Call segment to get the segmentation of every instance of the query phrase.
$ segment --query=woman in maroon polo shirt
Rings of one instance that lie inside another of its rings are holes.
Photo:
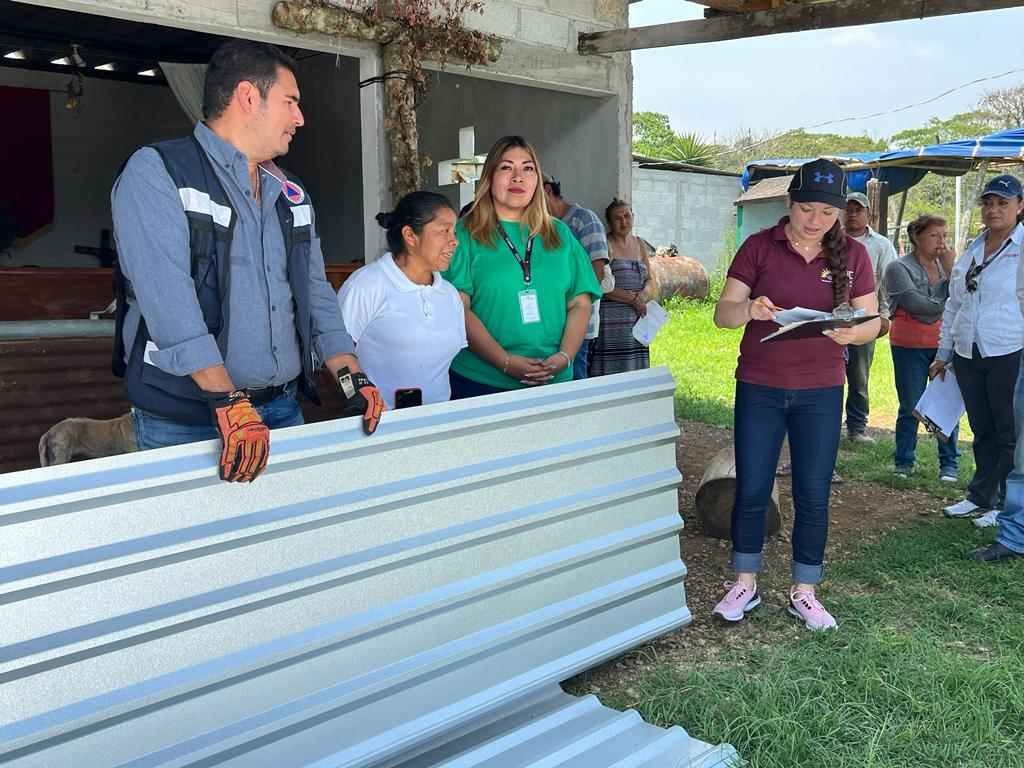
[[[738,579],[712,612],[726,621],[738,621],[761,602],[757,587],[757,573],[761,570],[765,520],[783,439],[788,436],[791,456],[794,513],[792,578],[789,611],[813,630],[835,628],[836,622],[815,597],[815,585],[821,581],[828,524],[828,502],[840,437],[845,374],[844,346],[872,341],[881,329],[877,319],[849,328],[826,332],[821,338],[761,343],[761,339],[778,329],[774,312],[796,306],[829,312],[843,303],[875,315],[877,307],[873,269],[865,248],[844,233],[838,217],[847,200],[844,170],[828,160],[816,160],[801,167],[791,182],[789,214],[775,226],[749,237],[736,254],[714,316],[718,327],[745,327],[738,364],[734,417],[736,494],[732,516],[732,561]]]

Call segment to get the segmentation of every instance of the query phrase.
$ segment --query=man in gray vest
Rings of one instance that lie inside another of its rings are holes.
[[[235,39],[222,45],[211,59],[206,76],[203,107],[205,121],[197,124],[192,136],[144,147],[130,157],[111,191],[119,258],[119,310],[114,369],[125,377],[139,449],[148,449],[221,437],[220,475],[225,481],[250,482],[266,467],[271,429],[302,424],[297,390],[316,399],[314,376],[322,363],[339,382],[345,403],[343,415],[361,414],[366,434],[374,432],[384,406],[378,391],[361,371],[324,266],[311,200],[299,180],[278,168],[273,159],[286,154],[296,130],[304,124],[294,62],[274,46]]]
[[[889,309],[888,296],[883,286],[883,277],[886,269],[896,258],[895,249],[887,237],[874,231],[868,224],[869,202],[865,193],[853,192],[848,195],[844,223],[847,234],[863,244],[867,250],[873,267],[880,315],[882,319],[880,336],[885,336],[889,327]],[[875,341],[846,347],[848,358],[846,368],[848,389],[846,403],[846,423],[848,436],[851,441],[874,442],[866,432],[869,412],[869,376],[874,354]]]

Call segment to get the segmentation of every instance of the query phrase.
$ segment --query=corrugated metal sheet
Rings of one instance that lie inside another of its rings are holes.
[[[250,486],[222,484],[216,477],[214,442],[0,475],[0,628],[0,763],[65,767],[294,766],[475,765],[464,750],[496,749],[493,765],[694,765],[705,746],[599,708],[589,714],[551,692],[553,684],[688,621],[679,554],[673,381],[660,369],[386,414],[377,435],[366,439],[352,418],[274,432],[269,470]],[[541,763],[522,757],[563,730],[568,740]],[[681,740],[670,761],[644,762],[667,738]],[[522,748],[498,750],[499,731]],[[610,758],[626,743],[638,746],[629,756]]]

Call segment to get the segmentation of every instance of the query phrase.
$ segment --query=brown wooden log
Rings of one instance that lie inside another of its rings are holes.
[[[695,510],[698,518],[701,522],[706,536],[722,539],[731,539],[731,515],[735,498],[736,476],[735,458],[733,446],[729,445],[715,454],[704,473],[697,490],[695,501]],[[773,487],[766,522],[766,536],[776,535],[781,528],[778,481],[776,480]]]

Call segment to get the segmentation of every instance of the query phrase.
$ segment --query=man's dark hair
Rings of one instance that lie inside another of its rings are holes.
[[[550,187],[552,192],[555,198],[561,199],[562,196],[561,191],[561,183],[557,181],[544,181],[544,185]]]
[[[274,45],[244,40],[231,40],[220,46],[213,55],[208,65],[205,78],[203,101],[203,113],[206,120],[216,119],[226,110],[238,84],[243,81],[251,82],[256,86],[262,98],[266,98],[269,90],[277,80],[279,66],[296,74],[296,62]]]

